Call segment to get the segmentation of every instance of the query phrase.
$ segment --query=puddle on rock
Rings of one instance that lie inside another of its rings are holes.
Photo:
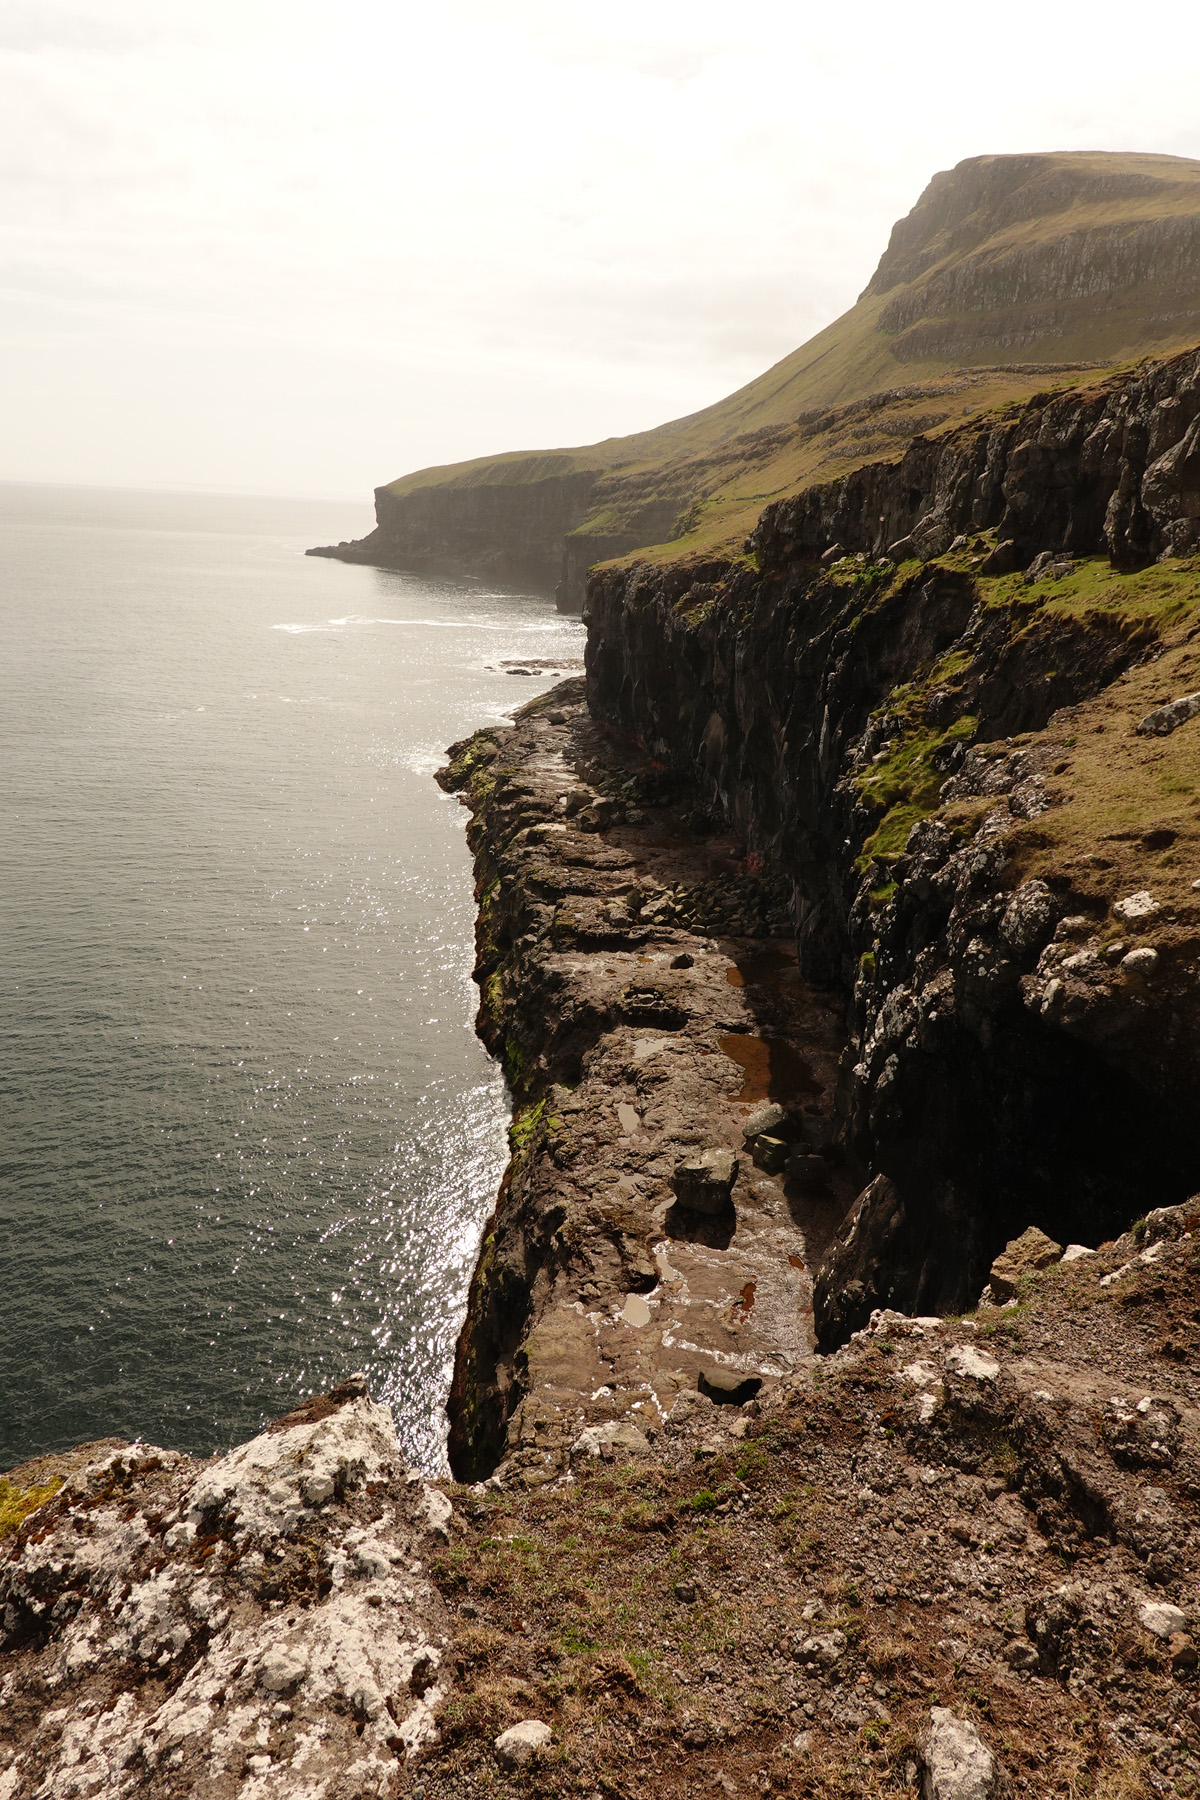
[[[726,970],[726,982],[733,987],[778,987],[783,979],[798,976],[795,954],[780,949],[765,949],[743,956]]]
[[[729,1033],[718,1038],[718,1045],[722,1053],[743,1070],[743,1087],[737,1097],[740,1102],[777,1101],[784,1105],[821,1091],[807,1060],[791,1045],[783,1040]]]
[[[753,1308],[755,1303],[757,1281],[751,1280],[745,1284],[732,1308],[733,1320],[735,1324],[744,1322]]]
[[[647,1301],[640,1294],[630,1294],[620,1315],[621,1319],[630,1326],[640,1329],[649,1323],[651,1315]]]

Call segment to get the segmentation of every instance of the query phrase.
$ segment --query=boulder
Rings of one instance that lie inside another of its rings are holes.
[[[792,1146],[787,1156],[785,1165],[788,1176],[797,1181],[808,1184],[823,1182],[828,1174],[827,1165],[822,1157],[813,1153],[804,1145]]]
[[[1129,924],[1154,916],[1161,909],[1149,890],[1140,890],[1115,902],[1112,910],[1117,917]]]
[[[507,1729],[496,1738],[494,1746],[500,1762],[508,1768],[520,1768],[530,1763],[542,1749],[550,1743],[553,1734],[549,1725],[538,1719],[526,1719]]]
[[[985,575],[997,575],[1011,573],[1018,565],[1018,555],[1016,543],[1009,538],[999,542],[985,557],[980,567],[980,572]]]
[[[1200,712],[1200,692],[1193,692],[1151,711],[1139,723],[1136,728],[1137,734],[1164,736],[1169,735]]]
[[[671,1186],[680,1205],[687,1210],[698,1213],[715,1215],[726,1211],[732,1206],[732,1191],[739,1167],[737,1158],[728,1150],[710,1149],[693,1158],[682,1161],[677,1165],[671,1180]]]
[[[1015,1297],[1020,1279],[1040,1272],[1061,1258],[1063,1248],[1036,1227],[1030,1227],[1018,1238],[1009,1242],[1003,1252],[995,1259],[990,1272],[990,1286],[993,1299],[999,1304]]]
[[[959,1718],[947,1708],[931,1708],[929,1732],[922,1748],[921,1800],[996,1800],[1005,1791],[1001,1773],[994,1757],[971,1721]]]

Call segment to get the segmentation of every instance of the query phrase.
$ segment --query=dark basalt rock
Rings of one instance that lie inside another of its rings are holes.
[[[760,563],[598,571],[588,593],[587,697],[593,714],[700,781],[714,811],[746,840],[750,856],[788,876],[803,973],[849,994],[850,1038],[839,1092],[844,1148],[863,1190],[822,1269],[813,1296],[819,1337],[828,1348],[862,1326],[877,1306],[934,1313],[974,1304],[997,1252],[1032,1223],[1061,1240],[1094,1243],[1126,1227],[1154,1195],[1178,1199],[1200,1183],[1200,1159],[1189,1123],[1200,1095],[1200,1040],[1189,936],[1181,936],[1176,990],[1162,981],[1162,951],[1139,947],[1122,973],[1100,956],[1102,919],[1081,919],[1084,947],[1054,937],[1072,902],[1079,860],[1023,887],[1012,853],[1020,832],[1062,802],[1054,771],[1067,766],[1076,712],[1162,647],[1161,627],[1146,610],[1048,606],[1078,556],[1109,551],[1114,564],[1163,555],[1200,544],[1200,504],[1192,500],[1192,439],[1200,411],[1200,351],[912,449],[899,465],[877,465],[768,509],[752,541]],[[968,811],[949,823],[939,813],[901,834],[877,862],[868,847],[883,815],[863,778],[915,731],[888,710],[941,662],[956,672],[926,700],[922,728],[945,735],[929,765],[949,778],[910,816],[953,805]],[[898,571],[865,558],[920,526],[930,542],[991,529],[1000,542],[989,557]],[[1036,576],[984,606],[976,582],[997,564]],[[864,559],[819,564],[833,542]]]
[[[748,544],[768,570],[803,557],[820,558],[831,543],[873,556],[909,554],[926,559],[944,554],[958,536],[994,529],[998,539],[982,568],[991,575],[1026,566],[1038,552],[1110,553],[1118,563],[1141,564],[1164,554],[1186,554],[1200,548],[1200,352],[1191,351],[1155,364],[1135,378],[1117,378],[1024,408],[1016,418],[974,421],[936,440],[916,437],[899,463],[876,463],[767,507]]]

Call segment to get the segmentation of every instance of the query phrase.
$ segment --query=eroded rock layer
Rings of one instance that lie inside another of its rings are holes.
[[[450,1454],[460,1476],[488,1475],[498,1462],[533,1482],[554,1478],[578,1456],[647,1450],[679,1393],[704,1383],[737,1399],[781,1378],[812,1355],[811,1284],[816,1262],[856,1188],[833,1146],[832,1101],[842,1037],[840,1005],[800,981],[780,884],[755,873],[742,844],[697,814],[686,784],[594,726],[575,681],[521,711],[515,729],[487,731],[458,747],[444,783],[470,799],[480,905],[477,978],[482,991],[481,1034],[506,1065],[516,1100],[510,1164],[472,1286],[452,1392]],[[745,1134],[763,1116],[772,1130]]]
[[[261,1436],[207,1463],[142,1444],[100,1444],[10,1475],[3,1488],[20,1494],[44,1479],[52,1493],[0,1554],[0,1794],[7,1800],[91,1795],[313,1796],[386,1792],[392,1771],[434,1734],[434,1710],[445,1693],[446,1606],[429,1578],[428,1557],[448,1535],[450,1501],[403,1465],[390,1412],[372,1403],[360,1378],[271,1425]]]

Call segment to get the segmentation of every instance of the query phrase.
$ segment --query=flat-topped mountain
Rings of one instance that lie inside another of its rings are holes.
[[[650,431],[578,448],[513,453],[417,471],[376,490],[377,528],[368,538],[317,553],[392,566],[439,569],[556,589],[565,610],[580,607],[588,566],[653,546],[671,559],[740,542],[766,504],[874,459],[898,458],[915,435],[935,435],[970,416],[1200,339],[1200,163],[1177,157],[1096,152],[977,157],[935,176],[909,215],[895,224],[887,249],[855,307],[765,373],[718,404]]]

